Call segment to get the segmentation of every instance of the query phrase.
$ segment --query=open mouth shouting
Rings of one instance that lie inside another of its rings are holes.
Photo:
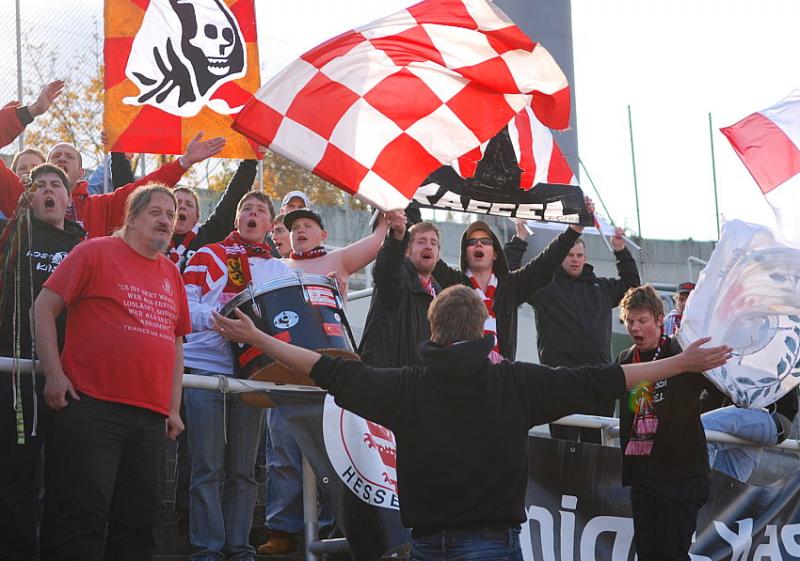
[[[258,225],[256,220],[255,219],[251,219],[247,221],[246,226],[249,228],[256,228]]]
[[[476,249],[473,255],[477,259],[482,259],[485,255],[485,253],[480,249]]]
[[[178,222],[180,223],[184,223],[187,219],[187,217],[185,213],[182,212],[178,214]]]
[[[55,208],[55,202],[54,198],[50,197],[46,197],[44,201],[44,205],[45,209],[51,209]]]

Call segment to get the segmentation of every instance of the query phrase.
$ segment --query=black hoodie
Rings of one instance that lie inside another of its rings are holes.
[[[506,528],[517,526],[526,519],[524,503],[527,480],[528,431],[532,426],[545,423],[619,395],[626,387],[621,367],[615,365],[562,369],[506,361],[493,365],[486,359],[494,343],[489,335],[481,339],[442,346],[428,342],[420,343],[419,352],[425,366],[408,366],[400,368],[374,368],[360,362],[322,356],[311,371],[311,377],[331,394],[340,406],[393,430],[396,439],[398,485],[401,495],[401,517],[403,524],[419,533],[444,529]]]
[[[540,254],[526,265],[514,271],[510,271],[505,254],[498,238],[487,224],[481,221],[471,223],[463,234],[461,241],[461,270],[452,269],[440,260],[433,272],[434,277],[439,281],[443,288],[459,284],[471,286],[469,280],[463,272],[467,270],[466,244],[470,234],[477,230],[484,230],[492,236],[494,249],[497,258],[494,265],[494,273],[498,280],[493,309],[496,317],[496,326],[500,352],[505,359],[514,360],[516,352],[518,307],[531,298],[537,291],[551,282],[554,273],[562,263],[580,234],[569,228],[552,241]]]
[[[22,267],[18,269],[20,277],[20,289],[19,293],[21,308],[19,331],[22,358],[31,358],[31,337],[29,313],[32,303],[38,295],[44,283],[55,268],[78,243],[86,237],[86,232],[75,222],[66,219],[63,230],[50,225],[31,216],[32,230],[32,243],[29,249],[27,236],[22,236]],[[13,356],[13,336],[14,282],[4,282],[2,288],[5,293],[5,304],[0,322],[0,356]],[[66,318],[66,314],[62,312],[57,321],[57,328],[59,348],[63,346]]]

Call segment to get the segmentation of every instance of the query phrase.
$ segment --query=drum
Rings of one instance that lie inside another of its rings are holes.
[[[357,359],[354,340],[343,310],[343,302],[335,280],[322,275],[299,274],[271,280],[256,287],[250,286],[233,298],[220,312],[223,316],[235,318],[234,310],[238,309],[250,317],[258,329],[288,343],[320,352]],[[303,385],[317,385],[306,375],[301,375],[274,361],[257,348],[242,343],[231,343],[237,377],[270,382]],[[243,400],[250,405],[265,407],[273,406],[267,395],[263,392],[242,395]]]

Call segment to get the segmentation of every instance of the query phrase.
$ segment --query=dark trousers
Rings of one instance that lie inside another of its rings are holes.
[[[36,378],[38,421],[36,436],[32,436],[34,413],[33,379],[29,374],[22,374],[20,384],[24,422],[24,444],[17,444],[17,432],[16,413],[13,408],[14,394],[11,375],[7,373],[0,373],[0,559],[11,561],[36,560],[38,553],[40,561],[49,561],[54,559],[52,534],[54,509],[51,504],[53,470],[49,468],[50,461],[45,462],[45,441],[50,447],[52,418],[43,398],[44,377]]]
[[[188,421],[184,409],[184,401],[182,398],[181,403],[180,416],[184,423],[184,431],[177,437],[176,459],[174,475],[175,487],[175,494],[174,511],[183,515],[188,518],[188,513],[189,489],[191,476],[190,453],[188,442]]]
[[[549,424],[550,436],[555,439],[585,442],[590,443],[600,444],[602,431],[598,429],[583,428],[561,425]],[[614,400],[601,403],[597,407],[584,411],[580,412],[584,414],[604,416],[609,417],[613,416],[614,410],[615,402]]]
[[[699,510],[709,497],[710,483],[708,476],[704,476],[667,481],[636,483],[631,487],[631,498],[634,527],[634,541],[639,561],[688,561],[692,535],[696,529],[696,521]]]
[[[98,561],[102,559],[118,561],[150,560],[155,550],[155,529],[158,523],[164,456],[165,420],[163,415],[143,408],[95,399],[82,395],[79,401],[70,400],[67,407],[56,413],[55,432],[58,457],[58,495],[60,547],[59,557],[61,561]]]

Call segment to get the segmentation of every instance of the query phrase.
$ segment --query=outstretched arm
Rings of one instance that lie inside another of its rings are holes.
[[[706,343],[710,341],[710,336],[695,341],[679,354],[660,360],[643,363],[627,364],[622,366],[625,376],[627,389],[629,389],[643,383],[650,383],[675,376],[682,373],[707,371],[724,365],[731,357],[732,348],[724,345],[715,347],[700,348]]]
[[[372,234],[345,247],[336,251],[339,256],[342,267],[348,275],[352,274],[362,269],[376,258],[388,230],[388,221],[382,212],[378,218],[377,224]]]

